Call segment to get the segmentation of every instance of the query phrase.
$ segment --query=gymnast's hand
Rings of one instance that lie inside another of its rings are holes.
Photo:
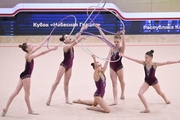
[[[53,50],[57,50],[58,46],[56,46],[51,49]]]
[[[113,47],[110,47],[109,52],[113,52]]]
[[[95,24],[96,29],[97,28],[100,28],[100,24]]]
[[[121,30],[121,33],[124,34],[125,34],[125,30]]]
[[[91,55],[93,59],[95,59],[95,55],[93,54]]]
[[[87,23],[86,25],[82,25],[81,31],[86,30],[87,30],[88,26]]]
[[[119,53],[119,56],[122,57],[125,55],[123,53]]]

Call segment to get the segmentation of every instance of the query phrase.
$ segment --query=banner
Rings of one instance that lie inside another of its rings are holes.
[[[56,35],[69,34],[73,27],[73,26],[77,26],[76,27],[72,34],[76,34],[80,29],[81,27],[88,17],[86,12],[80,12],[76,11],[78,12],[21,12],[16,15],[13,17],[0,17],[0,35],[11,35],[9,36],[18,35],[48,35],[55,26],[57,26],[52,35]],[[151,20],[147,20],[143,21],[123,21],[125,26],[126,34],[132,35],[147,34],[179,34],[180,32],[180,20],[161,20],[157,21]],[[101,25],[101,27],[106,30],[116,33],[118,31],[122,30],[122,25],[118,18],[111,13],[109,12],[102,12],[97,16],[96,17],[97,13],[95,11],[90,18],[95,20],[93,22],[89,19],[87,23],[89,27],[87,31],[92,33],[95,34],[99,34],[98,30],[94,27],[94,23],[102,24]],[[75,18],[71,17],[70,17],[66,19],[60,23],[58,22],[60,21],[68,15],[74,15],[77,20],[75,24]],[[108,34],[110,33],[106,33],[104,34]]]

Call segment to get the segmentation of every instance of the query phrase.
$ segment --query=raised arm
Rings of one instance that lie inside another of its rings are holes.
[[[40,44],[31,51],[31,55],[32,54],[42,47],[46,41],[51,37],[49,36],[47,36]]]
[[[156,66],[160,66],[167,65],[171,64],[180,63],[180,60],[176,61],[172,61],[162,62],[161,63],[159,62],[155,62]]]
[[[94,80],[98,80],[99,79],[98,66],[95,55],[91,55],[93,59],[94,63]]]
[[[144,61],[135,59],[127,56],[121,53],[120,52],[119,56],[123,56],[125,58],[135,62],[140,64],[144,64]]]
[[[56,46],[50,49],[48,49],[39,53],[34,55],[32,53],[28,58],[28,60],[31,61],[33,59],[45,54],[51,51],[56,50],[57,50],[58,46]]]
[[[81,29],[80,30],[77,34],[77,35],[76,39],[78,39],[82,33],[84,29],[85,31],[88,27],[88,25],[82,25]]]
[[[121,49],[124,54],[125,48],[125,37],[124,39],[125,34],[125,30],[123,30],[121,31],[122,35],[122,39],[121,37],[122,41],[122,44]]]
[[[95,71],[98,67],[95,55],[92,55],[93,60],[95,69]]]
[[[112,49],[110,49],[107,57],[103,67],[103,72],[105,72],[107,68],[107,66],[109,62],[111,55],[111,53]]]
[[[106,37],[103,31],[102,30],[101,31],[100,24],[95,24],[95,27],[99,30],[99,34],[100,33],[102,37],[106,39]]]

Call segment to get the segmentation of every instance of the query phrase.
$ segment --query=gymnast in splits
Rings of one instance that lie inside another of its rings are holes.
[[[80,31],[80,32],[77,33],[77,40],[78,38],[77,43],[76,41],[71,39],[67,34],[61,36],[60,41],[64,42],[65,44],[64,48],[63,46],[64,56],[64,60],[60,63],[59,70],[58,70],[56,78],[51,88],[51,89],[48,99],[46,103],[47,106],[50,106],[51,101],[52,97],[53,94],[57,87],[57,86],[59,83],[63,75],[64,75],[64,85],[65,99],[65,103],[69,104],[73,104],[69,101],[68,92],[69,91],[68,87],[71,76],[73,63],[74,55],[74,50],[73,46],[74,46],[83,39],[85,39],[85,37],[80,37],[82,38],[78,39],[82,32],[82,31],[87,29],[88,26],[87,25],[83,25]]]
[[[98,62],[97,62],[95,57],[93,54],[92,57],[94,61],[91,65],[93,67],[94,71],[94,75],[93,75],[95,83],[97,89],[94,94],[94,101],[90,100],[84,100],[78,99],[73,101],[73,103],[83,104],[92,106],[86,109],[91,110],[107,113],[111,112],[110,111],[110,109],[108,105],[103,98],[103,97],[105,93],[106,82],[106,78],[104,74],[107,68],[108,62],[107,60],[102,68],[102,65]],[[112,53],[109,52],[107,59],[108,61],[110,57],[110,55]],[[96,106],[99,105],[100,105],[100,107]]]
[[[125,89],[124,74],[123,66],[122,61],[122,57],[119,56],[119,52],[124,53],[125,51],[125,40],[124,38],[125,34],[125,30],[122,30],[122,31],[116,34],[113,39],[114,40],[114,44],[117,48],[116,50],[115,47],[112,51],[111,61],[115,61],[117,62],[110,62],[110,76],[112,83],[113,91],[113,95],[114,99],[113,103],[110,104],[110,106],[119,104],[118,103],[118,101],[117,94],[118,96],[117,83],[117,78],[118,78],[120,82],[121,94],[120,99],[123,100],[125,99],[124,93]],[[100,33],[103,38],[106,38],[105,34],[103,32],[100,27],[100,24],[97,24],[95,25],[97,29],[98,29]],[[122,34],[122,35],[119,34],[123,33]],[[118,48],[118,52],[117,50]],[[117,59],[118,61],[116,61]]]
[[[49,38],[49,35],[45,40],[36,47],[34,47],[31,45],[27,43],[23,43],[23,44],[18,46],[24,51],[25,52],[26,52],[25,58],[26,62],[25,65],[25,69],[20,75],[20,79],[17,85],[15,90],[9,98],[5,108],[3,110],[2,117],[5,116],[11,103],[13,100],[18,94],[22,88],[23,86],[25,93],[25,100],[28,110],[28,112],[29,114],[38,115],[38,113],[35,113],[32,108],[31,106],[29,96],[30,98],[30,90],[31,76],[34,66],[34,58],[36,58],[49,52],[53,50],[55,50],[59,47],[57,46],[52,48],[36,54],[34,53],[39,50]]]
[[[156,69],[159,66],[171,64],[180,63],[180,59],[179,61],[170,61],[159,63],[161,62],[154,62],[152,61],[153,57],[154,50],[151,50],[145,53],[145,61],[141,60],[134,59],[125,55],[124,55],[120,53],[119,55],[124,57],[125,58],[126,58],[133,61],[143,65],[144,66],[145,76],[145,80],[141,87],[140,88],[138,95],[145,108],[146,109],[140,112],[143,113],[149,113],[150,111],[148,106],[146,100],[143,95],[151,85],[156,91],[164,100],[166,104],[170,104],[170,101],[166,98],[165,94],[161,91],[160,86],[157,79],[155,75]]]

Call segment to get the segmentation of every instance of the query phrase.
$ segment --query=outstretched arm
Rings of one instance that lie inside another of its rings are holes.
[[[56,46],[52,48],[41,52],[42,53],[34,54],[36,55],[31,54],[28,58],[29,62],[30,61],[33,59],[45,54],[51,51],[56,50],[57,50],[58,46]]]
[[[170,61],[159,63],[160,62],[155,62],[156,64],[156,66],[160,66],[167,65],[171,64],[180,63],[180,60],[176,61]]]
[[[47,36],[40,44],[31,51],[31,55],[32,54],[42,47],[46,41],[51,37],[49,36]]]
[[[121,53],[120,52],[119,56],[123,56],[125,58],[135,62],[140,64],[144,64],[144,61],[135,59],[127,56]]]

